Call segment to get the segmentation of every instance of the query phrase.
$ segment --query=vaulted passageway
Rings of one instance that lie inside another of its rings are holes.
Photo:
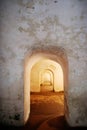
[[[28,54],[25,60],[25,65],[24,82],[25,86],[24,87],[24,119],[25,123],[27,122],[30,117],[31,111],[31,109],[30,104],[31,106],[30,97],[30,93],[36,92],[34,93],[49,92],[60,92],[62,91],[64,96],[64,100],[63,104],[64,108],[64,114],[67,119],[68,112],[67,105],[67,97],[68,75],[68,63],[66,53],[64,49],[60,47],[50,46],[46,47],[38,48],[33,48],[31,52],[31,54]]]
[[[31,70],[30,77],[30,91],[32,92],[51,91],[57,92],[62,91],[64,90],[64,86],[63,75],[63,71],[61,65],[56,62],[52,60],[48,59],[43,59],[42,57],[42,59],[35,63],[32,68]]]

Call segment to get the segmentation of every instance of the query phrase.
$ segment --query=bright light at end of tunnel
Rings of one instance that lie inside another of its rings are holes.
[[[63,91],[64,88],[63,83],[63,71],[61,65],[56,62],[52,60],[46,59],[42,59],[40,60],[33,65],[31,70],[30,77],[31,81],[30,79],[30,88],[32,92],[48,91],[53,91],[57,92],[59,91]]]

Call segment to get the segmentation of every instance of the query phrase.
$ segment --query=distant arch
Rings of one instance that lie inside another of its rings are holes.
[[[48,69],[47,69],[43,70],[43,71],[40,75],[40,91],[53,91],[54,89],[54,81],[53,83],[54,79],[54,75],[52,71]]]

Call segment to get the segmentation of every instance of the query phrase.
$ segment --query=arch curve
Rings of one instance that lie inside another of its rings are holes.
[[[40,82],[40,91],[53,91],[54,87],[53,89],[54,86],[53,85],[54,76],[52,70],[48,69],[43,70],[40,74],[40,78],[39,76]]]
[[[24,79],[24,122],[26,123],[29,117],[30,111],[30,76],[31,70],[35,63],[36,63],[41,60],[46,59],[52,60],[53,61],[59,64],[61,67],[63,71],[64,81],[64,96],[65,100],[67,97],[67,93],[68,79],[68,61],[65,49],[61,47],[53,46],[35,46],[34,48],[33,46],[31,50],[30,50],[25,58],[25,64]],[[67,101],[65,102],[64,103],[66,113],[66,117],[68,112],[67,107]]]

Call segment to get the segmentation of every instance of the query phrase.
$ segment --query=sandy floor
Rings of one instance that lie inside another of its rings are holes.
[[[30,116],[27,124],[23,127],[7,127],[3,126],[3,128],[1,125],[0,129],[4,129],[8,130],[6,129],[13,130],[63,130],[80,129],[78,128],[72,128],[68,126],[65,120],[64,115],[64,96],[63,92],[59,93],[50,92],[48,93],[44,92],[46,93],[32,93],[30,98],[31,102],[30,109]]]
[[[65,115],[64,114],[64,96],[63,92],[59,93],[49,92],[45,92],[47,93],[32,93],[31,96],[31,100],[30,98],[31,102],[30,114],[29,123],[30,129],[34,129],[38,128],[43,124],[50,119],[55,118],[61,116]]]
[[[31,102],[31,106],[30,110],[31,114],[41,115],[40,114],[46,115],[55,114],[53,115],[57,114],[57,115],[65,113],[64,112],[64,98],[63,93],[55,93],[51,92],[49,93],[42,93],[38,94],[40,93],[32,94],[31,95],[31,99],[30,97]]]

